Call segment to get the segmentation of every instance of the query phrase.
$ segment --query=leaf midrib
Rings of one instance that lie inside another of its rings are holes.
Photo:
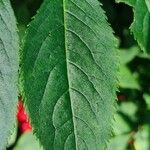
[[[71,107],[70,105],[71,109],[72,115],[73,129],[75,141],[73,142],[75,142],[76,150],[78,149],[77,146],[77,141],[76,143],[77,135],[75,125],[75,120],[74,115],[75,117],[72,103],[71,99],[70,88],[69,74],[68,70],[69,66],[68,68],[69,65],[67,59],[68,61],[67,56],[67,52],[66,54],[67,48],[67,38],[66,40],[67,35],[66,31],[67,29],[67,25],[66,27],[67,22],[67,18],[65,13],[66,11],[65,12],[66,8],[66,4],[65,6],[66,2],[66,0],[63,0],[63,10],[64,24],[64,40],[65,52],[66,64],[67,74],[68,86],[68,90],[69,94],[68,92],[70,100]]]

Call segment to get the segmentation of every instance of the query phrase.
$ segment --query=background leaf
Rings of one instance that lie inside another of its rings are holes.
[[[130,134],[126,134],[124,135],[120,135],[113,138],[110,142],[108,146],[108,150],[115,150],[113,149],[118,150],[126,150],[128,146],[128,142],[130,138]]]
[[[135,89],[139,90],[140,88],[138,81],[135,75],[134,77],[133,75],[129,69],[124,65],[122,65],[120,66],[119,81],[119,86],[123,88]]]
[[[149,109],[150,111],[150,95],[145,93],[143,96],[145,101],[147,105],[147,109]]]
[[[136,0],[116,0],[117,3],[123,2],[131,6],[134,6],[136,2]]]
[[[115,114],[114,121],[113,130],[115,135],[120,135],[126,133],[128,133],[131,129],[129,125],[120,114]]]
[[[120,52],[120,63],[124,65],[132,61],[139,53],[139,48],[137,47],[132,47],[128,49],[120,49],[119,54]]]
[[[106,146],[106,141],[110,138],[111,130],[111,121],[113,116],[115,99],[116,97],[116,83],[118,66],[117,51],[115,47],[117,43],[107,22],[103,11],[100,6],[100,3],[96,0],[85,0],[81,1],[77,0],[68,0],[64,1],[60,0],[45,0],[34,20],[30,25],[26,35],[22,59],[22,70],[21,75],[24,92],[23,93],[34,130],[34,131],[46,150],[50,148],[59,150],[62,149],[76,149],[103,150]]]
[[[19,139],[14,149],[12,150],[43,150],[43,149],[40,145],[38,141],[35,136],[34,136],[32,132],[26,132],[28,133],[24,133]]]
[[[16,120],[15,117],[18,93],[17,93],[18,63],[18,54],[19,42],[17,33],[16,22],[9,0],[0,0],[0,150],[1,150],[6,146],[8,137],[9,137],[14,126]]]
[[[146,125],[141,128],[139,130],[136,134],[135,137],[135,144],[134,142],[135,148],[137,150],[146,150],[150,149],[150,142],[149,144],[150,140],[150,126],[148,125]]]
[[[117,2],[123,2],[128,4],[132,6],[133,7],[134,15],[134,20],[131,26],[131,31],[133,32],[134,36],[138,43],[141,49],[149,53],[150,53],[150,44],[149,40],[150,34],[150,26],[149,28],[150,20],[150,14],[149,7],[150,9],[149,3],[147,0],[145,3],[145,0],[134,0],[136,1],[130,0],[117,0]]]

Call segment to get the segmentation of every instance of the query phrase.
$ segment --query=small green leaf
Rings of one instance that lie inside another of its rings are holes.
[[[150,60],[150,55],[146,53],[140,53],[136,56],[143,59],[145,59]]]
[[[145,93],[143,96],[145,101],[147,105],[147,107],[150,111],[150,95]]]
[[[131,74],[131,72],[127,66],[123,65],[120,66],[119,82],[120,87],[122,88],[135,89],[139,90],[140,88],[140,86],[136,77],[132,72]]]
[[[134,20],[131,26],[131,31],[133,32],[134,36],[138,43],[141,49],[147,52],[148,53],[150,53],[150,39],[149,41],[150,37],[150,4],[149,0],[117,0],[117,2],[123,2],[133,7],[134,15]]]
[[[139,53],[139,48],[135,46],[136,47],[132,47],[128,49],[120,49],[119,53],[120,51],[120,63],[122,64],[126,64],[132,61]]]
[[[147,7],[150,13],[150,0],[145,0]]]
[[[120,135],[113,137],[108,145],[108,149],[106,150],[127,150],[128,144],[128,142],[131,136],[130,134],[123,134],[125,135]]]
[[[115,114],[114,119],[113,130],[115,135],[119,135],[127,133],[131,131],[131,128],[127,121],[119,114]]]
[[[136,114],[138,109],[137,105],[134,103],[130,101],[126,102],[124,102],[120,104],[119,111],[120,112],[122,113],[127,117],[134,122],[138,121],[137,120]]]
[[[138,132],[137,132],[135,136],[135,140],[134,145],[136,150],[149,150],[150,148],[150,125],[144,125],[144,126],[140,128]]]
[[[17,32],[16,22],[13,11],[11,7],[10,2],[9,0],[0,0],[0,150],[4,149],[6,147],[8,139],[10,135],[15,123],[17,99],[18,93],[17,95],[17,90],[18,70],[18,56],[19,42]]]
[[[106,143],[110,137],[112,128],[111,123],[114,113],[114,105],[116,96],[118,63],[116,46],[117,42],[112,33],[112,31],[107,22],[103,11],[100,6],[100,3],[96,0],[45,0],[34,20],[31,24],[27,32],[23,53],[22,62],[22,70],[21,75],[23,87],[23,93],[28,110],[35,133],[40,140],[45,149],[68,150],[82,149],[95,150],[102,150],[106,147]]]
[[[131,6],[134,6],[136,2],[136,0],[116,0],[117,3],[123,2]]]
[[[42,150],[44,149],[40,146],[39,142],[33,134],[32,132],[26,132],[28,133],[24,133],[23,136],[22,134],[18,141],[16,145],[13,150]]]

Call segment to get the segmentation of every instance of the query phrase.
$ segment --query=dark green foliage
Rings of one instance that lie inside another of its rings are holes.
[[[149,150],[150,148],[149,140],[150,134],[150,70],[150,56],[142,53],[141,48],[147,52],[149,51],[149,23],[148,18],[150,10],[150,0],[117,0],[117,2],[123,2],[121,3],[115,3],[115,0],[98,0],[104,5],[100,6],[106,11],[106,16],[108,16],[108,21],[114,29],[116,37],[118,38],[120,50],[120,73],[119,82],[118,103],[117,112],[114,119],[112,138],[108,143],[107,150]],[[43,0],[11,0],[17,19],[19,31],[20,39],[20,42],[24,36],[27,26],[34,17],[37,11],[43,2]],[[30,133],[24,134],[20,136],[20,132],[18,132],[17,137],[12,134],[8,142],[8,150],[20,150],[38,149],[43,150],[42,147],[39,147],[38,141]],[[8,127],[9,123],[15,118],[15,113],[12,118],[4,117],[8,120],[5,124],[2,120],[1,122],[2,118],[0,115],[0,123],[4,125],[1,130],[4,131],[5,127]],[[42,135],[43,137],[43,132],[49,136],[43,138],[49,141],[52,132],[54,135],[54,130],[46,132],[40,128]],[[5,137],[1,133],[0,132],[0,137],[3,136],[3,138],[0,138],[0,143],[4,141],[6,146],[6,140],[7,132]],[[5,113],[1,115],[3,116],[10,114],[15,110],[11,108],[12,111]],[[40,84],[45,82],[44,74],[43,75]],[[40,11],[35,19],[31,24],[34,24],[35,20],[37,20],[37,16],[41,15]],[[90,47],[93,47],[92,42],[95,38],[91,38]],[[40,94],[41,88],[36,91],[37,96]],[[45,104],[43,105],[49,112],[49,106]],[[36,42],[36,44],[30,46],[33,48],[39,44],[39,42]],[[41,65],[39,60],[44,60],[44,58],[38,59],[38,64],[40,67]],[[34,97],[31,104],[37,102]],[[0,85],[1,88],[0,93],[4,90],[3,86]],[[33,86],[33,82],[28,84],[31,88]],[[11,18],[7,24],[11,25]],[[29,39],[29,32],[27,32],[27,39]],[[54,88],[52,95],[54,95],[56,90]],[[4,33],[4,30],[0,30],[0,33]],[[132,33],[130,27],[132,23]],[[5,34],[1,34],[2,39]],[[93,70],[93,65],[89,70]],[[0,107],[0,112],[4,109]],[[104,34],[108,34],[107,33],[104,29]],[[34,51],[29,47],[32,53]],[[90,133],[89,137],[90,139],[92,135]],[[59,9],[58,12],[62,11],[62,9]],[[35,35],[33,35],[34,40],[35,42]],[[4,26],[0,25],[0,29]],[[11,38],[7,38],[8,42]],[[4,59],[0,58],[0,62]],[[29,65],[29,69],[33,68]],[[108,107],[105,111],[109,111]],[[99,146],[99,150],[103,149]],[[31,30],[31,25],[28,29]],[[49,69],[49,64],[46,69]],[[44,23],[42,20],[40,24]],[[48,72],[45,73],[47,77]],[[11,125],[7,131],[12,127]],[[51,50],[52,46],[48,49]],[[56,58],[54,62],[57,62]],[[84,58],[82,62],[85,62]],[[42,69],[37,71],[43,71]],[[13,100],[9,98],[9,101]],[[44,126],[45,122],[42,122]],[[64,133],[68,135],[68,132]],[[48,148],[51,150],[54,148]],[[5,99],[8,98],[6,95]],[[79,1],[84,2],[84,0]],[[60,35],[59,39],[62,37]],[[47,61],[47,56],[45,60]],[[50,96],[51,100],[53,98]],[[42,31],[42,28],[39,29]],[[137,46],[140,45],[140,48]],[[65,49],[64,47],[62,51]],[[10,106],[10,102],[8,106]],[[50,116],[48,113],[48,117]],[[52,24],[51,22],[48,23]],[[0,65],[1,68],[1,62]]]

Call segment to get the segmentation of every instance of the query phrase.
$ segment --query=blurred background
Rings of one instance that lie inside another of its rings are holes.
[[[114,118],[114,121],[112,137],[108,145],[108,150],[150,150],[150,57],[142,52],[139,48],[131,33],[130,32],[129,28],[133,20],[133,13],[132,8],[124,4],[116,4],[114,0],[100,0],[103,4],[103,8],[106,12],[107,18],[108,16],[108,21],[111,25],[119,42],[118,42],[120,50],[119,52],[121,65],[119,75],[119,92],[117,93],[118,97],[117,104],[117,112]],[[19,97],[18,107],[18,111],[16,115],[16,126],[8,142],[8,150],[42,150],[37,139],[33,136],[32,132],[32,128],[29,121],[27,113],[26,113],[20,98]],[[20,41],[21,44],[27,26],[32,19],[43,0],[11,0],[14,11],[17,19],[19,31]]]

